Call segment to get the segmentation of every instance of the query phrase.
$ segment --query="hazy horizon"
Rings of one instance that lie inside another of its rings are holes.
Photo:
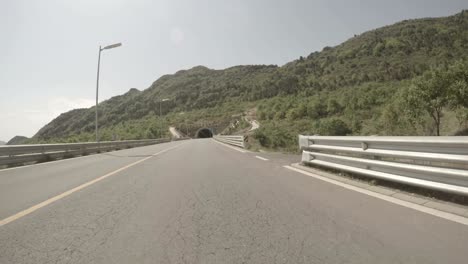
[[[122,41],[123,47],[102,52],[100,92],[100,101],[125,93],[131,88],[146,89],[160,76],[201,65],[214,69],[222,69],[238,65],[255,64],[275,64],[279,66],[327,46],[335,46],[357,34],[407,19],[449,16],[468,8],[468,1],[417,0],[409,2],[400,0],[396,1],[282,1],[238,1],[234,3],[222,3],[215,1],[149,1],[144,0],[60,1],[56,0],[34,1],[19,0],[15,1],[2,1],[3,7],[0,11],[0,25],[4,38],[0,45],[0,56],[2,60],[0,67],[0,125],[0,140],[7,141],[16,135],[31,137],[43,126],[61,113],[77,108],[94,106],[98,46]]]

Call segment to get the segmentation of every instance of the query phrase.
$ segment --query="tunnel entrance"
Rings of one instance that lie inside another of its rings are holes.
[[[197,137],[195,138],[209,138],[213,137],[213,133],[212,129],[208,128],[202,128],[197,131],[195,136]]]

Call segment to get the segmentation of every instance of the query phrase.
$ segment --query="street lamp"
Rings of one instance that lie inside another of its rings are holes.
[[[121,43],[117,43],[115,44],[109,45],[102,48],[99,46],[98,64],[97,71],[96,93],[96,97],[95,122],[95,128],[96,138],[96,142],[99,142],[98,129],[98,100],[99,82],[100,64],[101,52],[104,50],[120,47],[122,45]]]
[[[162,106],[161,108],[162,102],[168,101],[171,99],[164,98],[166,99],[162,99],[160,102],[160,118],[162,115]]]

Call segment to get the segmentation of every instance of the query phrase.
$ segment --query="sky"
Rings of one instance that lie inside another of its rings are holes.
[[[6,141],[16,135],[31,137],[43,126],[61,113],[72,109],[92,106],[95,102],[97,57],[99,46],[121,42],[123,47],[102,51],[99,101],[127,92],[130,88],[145,89],[160,76],[199,65],[217,69],[244,64],[272,64],[281,65],[327,46],[334,46],[357,34],[406,19],[426,17],[436,17],[452,15],[468,8],[468,0],[304,0],[238,0],[232,1],[208,0],[0,0],[0,140]]]

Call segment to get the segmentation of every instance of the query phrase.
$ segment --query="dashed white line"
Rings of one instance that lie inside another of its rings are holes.
[[[264,161],[268,161],[269,159],[259,156],[255,156],[256,158]]]
[[[288,169],[332,184],[370,196],[379,199],[395,204],[412,209],[451,221],[465,225],[468,225],[468,218],[430,208],[409,202],[397,199],[393,197],[388,196],[378,193],[367,190],[351,185],[318,175],[302,170],[289,166],[282,166]]]

